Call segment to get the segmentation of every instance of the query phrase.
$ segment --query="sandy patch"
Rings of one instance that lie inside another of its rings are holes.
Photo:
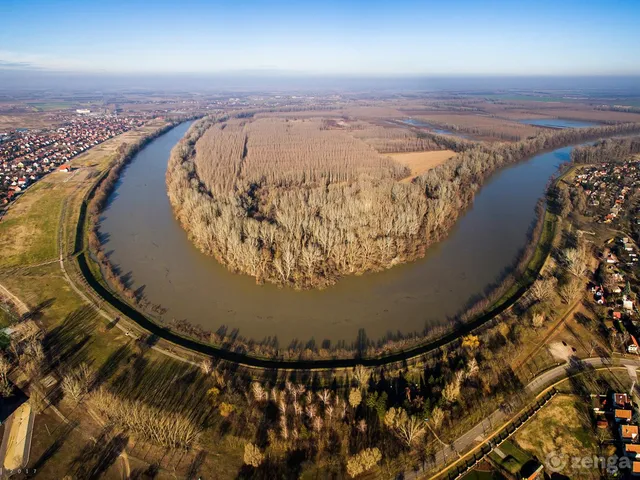
[[[573,354],[572,346],[564,345],[560,342],[555,342],[548,345],[548,349],[551,354],[556,360],[564,362],[568,361]]]
[[[4,462],[4,467],[8,470],[16,470],[22,467],[25,459],[26,444],[31,408],[30,403],[24,403],[14,412],[11,425]]]
[[[443,150],[441,151],[415,152],[390,154],[389,156],[391,157],[399,163],[405,165],[411,169],[411,175],[400,182],[406,183],[411,182],[414,178],[431,169],[445,162],[456,155],[452,150]]]

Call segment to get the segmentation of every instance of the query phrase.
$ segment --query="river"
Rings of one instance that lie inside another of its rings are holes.
[[[476,196],[474,203],[461,217],[446,239],[430,248],[425,258],[378,273],[347,277],[325,290],[297,291],[272,285],[256,285],[252,277],[231,273],[214,259],[200,253],[191,243],[173,215],[166,192],[165,173],[170,150],[187,130],[189,124],[182,124],[156,139],[141,150],[123,172],[101,218],[100,232],[111,261],[130,281],[134,289],[141,289],[149,302],[166,307],[165,320],[185,318],[210,330],[226,325],[229,329],[238,328],[241,335],[258,340],[276,336],[281,347],[296,339],[306,341],[313,338],[318,346],[325,338],[335,344],[343,340],[350,343],[356,339],[359,329],[363,328],[369,338],[377,339],[389,332],[412,332],[447,323],[473,297],[479,294],[509,266],[526,242],[526,233],[533,220],[536,201],[543,195],[546,184],[561,163],[569,160],[570,147],[538,155],[527,161],[504,168],[491,177]]]
[[[577,128],[598,126],[602,124],[600,123],[577,120],[545,118],[546,119],[528,119],[518,120],[519,123],[542,127],[561,129],[568,128]]]

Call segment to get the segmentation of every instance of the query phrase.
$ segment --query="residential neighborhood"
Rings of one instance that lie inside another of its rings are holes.
[[[614,223],[620,216],[631,195],[635,192],[640,184],[640,169],[637,161],[621,163],[606,163],[584,167],[575,177],[574,187],[580,187],[586,196],[587,210],[593,214],[598,222],[608,224]]]
[[[591,394],[592,410],[596,420],[597,428],[604,431],[604,438],[609,433],[614,434],[610,441],[616,446],[619,458],[628,458],[628,474],[633,478],[640,477],[640,441],[637,417],[634,413],[638,406],[629,394],[621,392],[613,392],[603,395]],[[620,461],[619,466],[624,466]]]
[[[49,129],[33,130],[17,129],[7,132],[0,133],[0,204],[6,205],[18,195],[44,175],[55,171],[67,173],[71,168],[68,162],[77,155],[115,136],[144,124],[148,119],[143,116],[96,115],[89,116],[83,112],[72,117],[61,126]]]

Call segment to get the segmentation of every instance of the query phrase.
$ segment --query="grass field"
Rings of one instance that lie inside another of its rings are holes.
[[[29,195],[25,194],[11,207],[10,211],[0,223],[0,267],[22,266],[30,265],[55,259],[57,252],[57,229],[63,201],[68,194],[67,188],[60,185],[60,179],[54,177],[62,174],[53,173],[28,189]]]
[[[445,162],[454,156],[455,152],[448,150],[443,150],[441,151],[411,152],[409,153],[397,153],[388,155],[401,164],[405,165],[411,169],[411,175],[400,182],[406,183],[410,182],[416,177],[429,170]]]
[[[73,107],[78,104],[70,102],[66,102],[60,101],[62,102],[39,102],[27,103],[27,105],[36,109],[40,111],[48,111],[55,110],[68,109]]]
[[[54,173],[47,176],[27,190],[9,210],[0,223],[0,283],[25,302],[48,329],[54,328],[81,310],[85,303],[64,279],[59,263],[59,231],[63,233],[63,256],[71,254],[81,200],[94,181],[89,172],[102,171],[108,166],[119,145],[124,142],[133,143],[142,136],[154,131],[162,123],[154,123],[140,130],[128,132],[106,142],[75,158],[71,163],[77,170],[70,174]],[[95,356],[97,361],[110,354],[111,347],[105,344],[114,339],[107,335],[96,335],[87,347],[90,356]],[[97,329],[105,323],[93,313],[84,315],[84,321],[90,329]],[[64,203],[65,207],[64,224],[60,230],[61,214]],[[1,314],[0,324],[8,323],[7,315]]]
[[[553,452],[569,456],[585,456],[597,454],[598,442],[592,426],[588,412],[588,407],[580,397],[573,395],[559,395],[554,398],[527,423],[520,431],[515,434],[514,439],[520,447],[534,455],[540,460],[544,460],[546,456]]]

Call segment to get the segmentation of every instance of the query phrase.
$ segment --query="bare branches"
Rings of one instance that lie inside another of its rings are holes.
[[[368,448],[361,451],[357,454],[349,458],[347,462],[347,472],[349,476],[353,478],[365,472],[370,470],[382,460],[382,454],[378,448]]]
[[[257,446],[252,443],[246,443],[244,451],[244,463],[253,467],[256,468],[260,466],[264,460],[264,455]]]
[[[63,376],[62,383],[62,389],[66,396],[67,396],[75,402],[79,402],[83,396],[87,393],[93,381],[94,373],[87,364],[82,363],[79,367]]]
[[[549,278],[539,279],[535,281],[531,287],[530,291],[532,295],[535,300],[541,302],[546,300],[550,298],[553,294],[555,290],[557,282],[555,278],[551,277]]]
[[[89,395],[88,403],[103,416],[107,418],[121,428],[128,430],[144,439],[166,447],[176,447],[185,448],[193,444],[201,430],[201,425],[193,418],[169,411],[147,405],[139,401],[132,401],[124,399],[109,392],[103,387]]]
[[[0,397],[6,397],[10,396],[13,391],[11,384],[8,378],[8,374],[11,368],[11,365],[8,360],[0,353]]]
[[[403,408],[390,408],[385,415],[384,424],[402,441],[404,442],[407,447],[411,447],[417,439],[424,435],[425,431],[424,421],[416,416],[409,416]]]
[[[566,269],[572,274],[577,277],[583,276],[586,272],[587,256],[586,248],[582,245],[580,245],[576,248],[571,248],[563,250],[563,255],[565,262]]]

